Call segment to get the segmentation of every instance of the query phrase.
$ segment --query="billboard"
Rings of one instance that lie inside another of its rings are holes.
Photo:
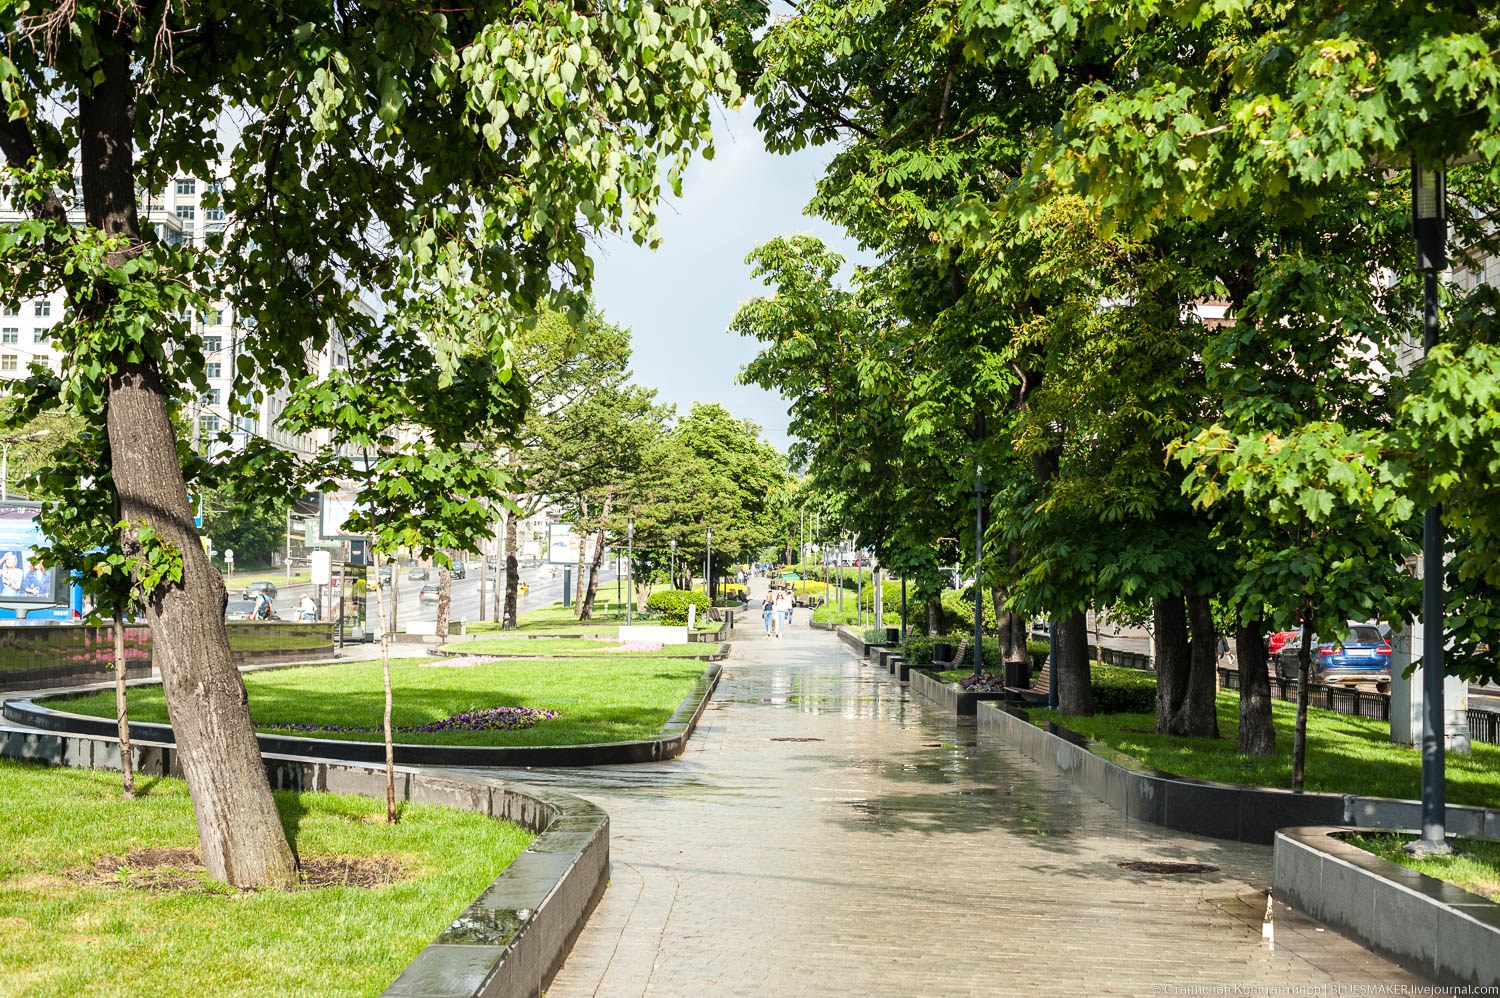
[[[58,572],[44,565],[34,553],[35,549],[46,545],[46,540],[35,520],[41,508],[39,504],[11,502],[0,504],[0,600],[11,602],[33,602],[41,604],[59,603]]]
[[[321,496],[319,525],[319,534],[321,538],[331,540],[346,540],[361,536],[346,534],[344,530],[345,523],[356,505],[356,492],[351,489],[325,493]]]
[[[570,524],[559,522],[548,523],[547,563],[575,565],[579,562],[581,552],[586,553],[589,549],[585,537],[575,532]]]

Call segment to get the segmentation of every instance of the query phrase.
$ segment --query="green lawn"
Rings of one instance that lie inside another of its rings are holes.
[[[1233,784],[1290,788],[1295,704],[1273,701],[1273,716],[1277,731],[1277,751],[1272,757],[1247,757],[1237,754],[1238,693],[1220,693],[1217,703],[1220,740],[1190,739],[1155,735],[1153,714],[1115,714],[1061,718],[1052,710],[1028,710],[1033,722],[1056,721],[1150,767],[1181,776]],[[1415,800],[1420,796],[1420,751],[1391,744],[1387,722],[1349,716],[1310,707],[1305,789]],[[1476,743],[1472,755],[1446,754],[1447,803],[1491,807],[1500,806],[1500,747]]]
[[[626,621],[624,605],[596,601],[593,620],[579,621],[574,616],[572,607],[563,607],[559,602],[519,614],[517,629],[504,630],[497,621],[481,622],[466,626],[469,633],[501,633],[521,635],[596,635],[613,636]],[[697,630],[711,632],[721,625],[702,616],[697,620]],[[657,624],[659,620],[644,617],[633,613],[634,622],[641,624]]]
[[[540,639],[533,639],[523,636],[478,639],[444,646],[443,650],[463,654],[521,656],[584,654],[630,659],[692,657],[712,654],[718,650],[718,645],[695,643],[679,645],[666,645],[655,651],[609,651],[619,646],[619,641],[564,637]]]
[[[702,661],[664,658],[616,658],[599,655],[584,659],[508,660],[461,668],[447,667],[451,660],[392,660],[393,727],[421,726],[469,711],[502,706],[521,706],[561,711],[561,715],[520,731],[472,731],[396,734],[397,741],[412,744],[497,745],[569,745],[653,738],[704,671]],[[257,730],[343,740],[380,741],[377,732],[298,732],[278,730],[278,725],[331,725],[379,728],[384,708],[380,663],[351,662],[332,665],[247,673],[244,677]],[[133,720],[166,723],[167,715],[160,685],[132,687],[128,706]],[[57,709],[103,717],[115,716],[114,692],[107,691],[76,699],[45,702]]]
[[[1417,836],[1377,833],[1373,834],[1348,834],[1340,836],[1344,841],[1391,861],[1452,884],[1495,902],[1500,902],[1500,842],[1476,840],[1454,837],[1447,839],[1455,852],[1451,856],[1416,859],[1404,851],[1405,844]]]
[[[406,805],[396,826],[383,824],[384,801],[315,793],[278,793],[278,805],[299,856],[387,856],[400,861],[409,878],[376,888],[335,887],[287,892],[239,893],[216,884],[195,890],[144,890],[76,881],[72,871],[88,870],[95,858],[147,847],[197,847],[197,833],[185,783],[168,779],[140,779],[136,802],[121,800],[118,776],[0,760],[0,984],[0,992],[29,995],[376,995],[532,841],[531,832],[476,814],[428,805]]]

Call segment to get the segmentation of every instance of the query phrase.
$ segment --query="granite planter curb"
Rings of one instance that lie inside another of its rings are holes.
[[[904,665],[911,691],[955,716],[975,716],[979,703],[1011,699],[1008,693],[1000,692],[972,692],[964,690],[957,684],[945,682],[936,675],[936,667],[931,665],[923,666]]]
[[[1193,834],[1260,844],[1273,844],[1277,830],[1292,826],[1329,826],[1342,824],[1365,828],[1388,828],[1417,803],[1332,793],[1230,785],[1190,779],[1106,759],[1095,753],[1089,739],[1051,722],[1045,730],[1031,723],[1022,711],[1009,705],[983,704],[978,713],[978,730],[1000,738],[1037,762],[1069,778],[1075,785],[1134,819]],[[1453,829],[1500,828],[1500,811],[1451,805],[1446,813]]]
[[[425,947],[385,991],[385,996],[430,996],[434,998],[531,998],[540,994],[560,966],[606,886],[609,872],[609,818],[603,810],[580,798],[548,788],[516,784],[487,776],[397,767],[396,792],[400,800],[451,806],[518,823],[537,833],[537,838],[434,942]],[[0,755],[26,761],[88,769],[119,769],[118,740],[95,735],[46,732],[0,726]],[[386,787],[384,767],[269,754],[264,760],[273,789],[349,793],[383,799]],[[181,775],[176,752],[170,744],[136,742],[131,752],[139,775]]]
[[[410,765],[480,767],[497,766],[567,767],[662,761],[680,756],[719,680],[723,665],[715,663],[709,665],[693,688],[653,739],[622,742],[559,746],[460,746],[395,744],[395,762]],[[321,739],[286,735],[256,734],[263,753],[340,762],[384,762],[384,743]],[[106,736],[116,732],[116,720],[61,712],[40,704],[27,696],[5,699],[0,710],[7,721],[47,731]],[[132,721],[130,728],[131,739],[170,745],[174,742],[170,726]],[[88,690],[61,694],[49,693],[48,699],[66,699]]]
[[[813,630],[831,631],[835,631],[840,625],[828,622],[813,621],[809,621],[809,625]]]
[[[1448,986],[1468,987],[1475,993],[1500,985],[1500,904],[1382,858],[1337,839],[1337,833],[1359,831],[1352,827],[1288,827],[1275,834],[1273,892],[1277,897],[1388,958]]]
[[[721,627],[711,631],[690,631],[688,635],[688,643],[696,643],[723,642],[727,636],[727,631],[732,630],[732,619],[721,622]]]

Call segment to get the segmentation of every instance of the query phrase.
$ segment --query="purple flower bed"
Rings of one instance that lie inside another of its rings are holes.
[[[1003,675],[991,673],[965,676],[960,682],[961,688],[967,691],[982,693],[1003,692],[1006,687]]]
[[[561,714],[557,710],[510,706],[502,706],[465,712],[423,725],[394,727],[394,733],[427,733],[485,731],[516,731],[530,728],[540,721],[557,718]],[[313,733],[323,732],[336,733],[376,733],[382,730],[379,726],[279,724],[266,726],[279,730]]]

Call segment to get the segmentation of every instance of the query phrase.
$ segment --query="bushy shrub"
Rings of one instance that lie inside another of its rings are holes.
[[[945,620],[950,627],[965,627],[972,632],[975,609],[973,599],[974,588],[970,586],[962,590],[944,590],[940,600]],[[983,627],[986,632],[993,633],[997,631],[998,627],[994,611],[993,601],[987,595],[983,602]]]
[[[928,664],[932,662],[932,651],[934,639],[926,635],[909,632],[901,647],[901,655],[908,663],[919,664]]]
[[[1156,709],[1156,678],[1153,673],[1131,669],[1095,665],[1092,670],[1091,687],[1096,713],[1154,713]]]
[[[697,605],[699,618],[709,609],[709,601],[707,595],[699,591],[672,590],[657,591],[647,599],[647,612],[659,613],[664,623],[675,625],[687,624],[688,605]]]
[[[1050,646],[1048,642],[1027,640],[1027,649],[1031,657],[1033,671],[1039,671],[1045,666],[1050,653]]]

